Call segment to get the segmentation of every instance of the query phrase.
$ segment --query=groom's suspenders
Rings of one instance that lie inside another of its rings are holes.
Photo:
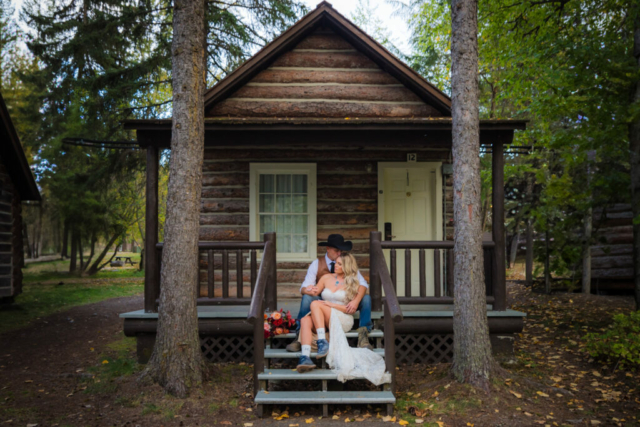
[[[327,265],[326,261],[325,256],[323,256],[318,258],[318,269],[316,277],[316,284],[319,284],[318,283],[322,277],[326,274],[330,274],[330,271]]]

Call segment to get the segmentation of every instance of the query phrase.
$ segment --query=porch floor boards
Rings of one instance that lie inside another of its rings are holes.
[[[248,317],[249,305],[231,306],[233,305],[221,305],[219,306],[198,306],[198,318],[223,319],[239,319]],[[453,305],[401,305],[402,311],[404,317],[453,317]],[[299,310],[300,298],[295,299],[280,299],[278,303],[278,307],[283,308],[286,313],[288,309],[295,318]],[[505,311],[492,311],[491,305],[487,305],[487,317],[526,317],[525,313],[509,309]],[[158,317],[158,313],[146,313],[143,309],[120,314],[119,318],[132,319],[153,319]],[[374,311],[372,314],[372,319],[377,320],[383,317],[383,311]],[[354,315],[355,320],[359,318],[357,311]]]

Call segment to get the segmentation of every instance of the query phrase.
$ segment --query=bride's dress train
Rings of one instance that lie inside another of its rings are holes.
[[[332,308],[331,313],[329,333],[330,339],[329,349],[326,360],[333,372],[337,374],[337,379],[342,382],[356,378],[364,378],[376,385],[390,382],[390,375],[386,370],[385,362],[382,356],[366,348],[353,348],[349,346],[345,333],[352,329],[354,321],[353,316]],[[347,304],[345,290],[339,290],[334,293],[326,289],[322,293],[323,300],[343,305]]]

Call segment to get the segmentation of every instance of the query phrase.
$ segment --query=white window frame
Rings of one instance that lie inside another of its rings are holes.
[[[317,167],[315,163],[250,163],[250,241],[259,241],[259,214],[258,210],[259,182],[259,176],[262,174],[305,174],[309,177],[307,179],[308,225],[308,249],[307,253],[277,253],[277,260],[282,261],[288,261],[311,262],[317,258]]]

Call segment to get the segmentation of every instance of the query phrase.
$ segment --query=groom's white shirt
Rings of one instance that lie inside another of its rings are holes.
[[[301,286],[300,290],[307,287],[316,285],[316,278],[318,271],[318,259],[315,259],[311,264],[308,269],[305,279]],[[358,270],[358,279],[361,286],[369,287],[367,282]],[[333,262],[325,252],[325,259],[329,269],[331,264]]]

